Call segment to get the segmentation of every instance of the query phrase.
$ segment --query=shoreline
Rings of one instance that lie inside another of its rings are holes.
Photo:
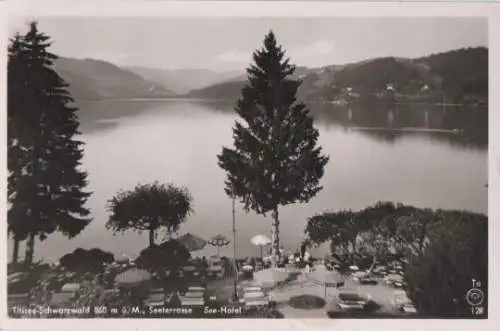
[[[182,102],[205,103],[218,103],[233,104],[237,101],[233,100],[212,98],[200,98],[184,96],[172,97],[133,97],[113,98],[91,99],[75,99],[75,103],[82,102],[91,102],[95,103],[104,102],[122,101],[137,102]],[[461,108],[465,107],[478,108],[488,108],[490,105],[478,104],[450,103],[434,102],[403,102],[387,103],[378,101],[378,102],[373,103],[377,105],[394,106],[422,106],[445,107],[454,107]],[[357,102],[351,103],[339,103],[334,101],[307,100],[309,101],[301,101],[305,104],[320,104],[335,105],[341,107],[346,107],[358,104]]]

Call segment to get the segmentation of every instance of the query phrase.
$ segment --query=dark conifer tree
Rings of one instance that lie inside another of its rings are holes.
[[[227,172],[226,193],[240,199],[247,211],[252,210],[263,215],[272,211],[273,225],[273,256],[279,255],[279,207],[299,202],[307,202],[317,194],[322,188],[319,183],[329,158],[321,154],[321,147],[316,146],[319,134],[313,126],[313,120],[306,106],[296,100],[296,94],[301,82],[288,77],[294,73],[295,68],[285,57],[285,51],[277,43],[274,33],[271,31],[265,36],[263,48],[254,52],[253,57],[254,63],[247,69],[248,80],[235,109],[242,121],[236,121],[233,131],[234,149],[224,147],[218,158],[219,166]]]
[[[7,127],[8,141],[8,167],[9,171],[8,182],[8,193],[9,199],[15,193],[16,181],[20,178],[22,170],[21,166],[23,153],[21,153],[22,148],[19,144],[18,132],[16,132],[16,128],[22,123],[20,116],[14,116],[20,114],[22,107],[22,103],[25,99],[25,91],[23,83],[24,79],[21,68],[26,64],[23,51],[22,37],[17,33],[10,41],[8,49],[8,66],[7,70],[8,102]],[[27,234],[22,225],[22,220],[13,223],[13,218],[11,214],[12,209],[10,207],[8,219],[8,231],[14,241],[12,263],[16,264],[18,261],[20,241],[27,239]]]
[[[25,263],[33,262],[35,238],[43,240],[50,234],[58,230],[70,238],[80,233],[92,219],[88,217],[90,211],[83,206],[91,193],[84,191],[87,175],[80,167],[83,154],[82,147],[83,143],[73,138],[79,134],[77,111],[67,90],[67,85],[54,69],[54,62],[58,57],[48,51],[51,44],[50,37],[38,30],[36,22],[32,22],[25,36],[15,38],[11,44],[12,55],[9,59],[9,67],[19,76],[10,80],[15,82],[9,88],[9,170],[10,174],[9,187],[9,226],[22,234],[26,233],[28,241],[26,249]]]

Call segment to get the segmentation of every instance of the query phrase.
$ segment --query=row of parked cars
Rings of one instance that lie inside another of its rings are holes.
[[[349,291],[341,291],[338,295],[338,299],[337,308],[341,310],[359,311],[363,311],[367,309],[371,302],[371,296],[365,297],[355,292]],[[391,302],[392,306],[398,311],[405,314],[416,314],[417,310],[412,301],[408,298],[407,293],[403,290],[395,290]]]
[[[404,267],[402,263],[398,262],[394,262],[387,265],[379,265],[373,268],[372,272],[364,271],[359,271],[358,266],[352,266],[344,267],[344,269],[349,269],[353,281],[361,285],[376,285],[382,283],[392,288],[390,302],[393,307],[398,311],[405,314],[416,314],[417,310],[404,289],[405,288]],[[371,297],[364,297],[356,292],[343,290],[338,295],[337,308],[343,310],[365,310],[371,301]],[[334,264],[332,269],[337,269]]]

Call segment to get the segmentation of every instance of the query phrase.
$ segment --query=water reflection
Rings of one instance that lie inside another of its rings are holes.
[[[464,148],[486,149],[488,145],[488,109],[482,108],[448,107],[415,105],[373,106],[369,108],[354,107],[348,108],[331,105],[313,105],[310,110],[317,120],[332,126],[336,126],[355,130],[381,141],[394,142],[402,137],[415,136],[426,137],[430,139]]]
[[[174,111],[178,108],[179,102],[183,101],[188,102],[199,103],[200,101],[193,100],[171,99],[125,99],[121,100],[91,101],[79,100],[76,102],[79,109],[78,114],[80,121],[80,130],[86,133],[93,133],[97,131],[114,129],[121,123],[120,119],[124,118],[142,116],[153,113]],[[203,103],[207,105],[212,105],[208,102]],[[211,106],[211,109],[217,106]],[[185,115],[189,115],[187,112]]]
[[[379,141],[393,143],[404,137],[426,137],[435,141],[449,144],[456,147],[478,149],[488,149],[488,112],[487,108],[474,107],[470,108],[462,107],[423,105],[397,105],[387,106],[381,105],[344,107],[331,104],[310,104],[309,107],[313,116],[327,129],[332,128],[343,128],[347,130],[354,130]],[[169,100],[120,100],[101,102],[79,102],[81,126],[82,131],[88,133],[116,128],[118,118],[143,115],[149,113],[166,112],[176,112],[180,100],[176,99]],[[195,102],[212,111],[227,113],[232,112],[234,105],[230,103],[189,100],[184,100],[188,102]],[[190,115],[188,110],[183,107],[184,115]]]
[[[282,244],[287,248],[294,249],[301,240],[307,217],[325,210],[351,209],[358,210],[379,201],[393,201],[421,207],[449,209],[462,209],[487,213],[487,191],[484,186],[487,181],[487,115],[484,109],[461,109],[433,107],[421,107],[414,111],[403,108],[363,107],[342,108],[331,105],[309,105],[321,131],[320,142],[325,152],[332,156],[322,179],[323,190],[307,204],[295,204],[283,208]],[[127,254],[132,257],[147,245],[147,235],[138,235],[133,232],[114,237],[105,227],[107,200],[121,190],[131,188],[140,183],[158,181],[174,183],[188,187],[195,200],[195,212],[181,230],[208,237],[219,233],[231,236],[232,204],[224,192],[225,173],[217,164],[217,156],[223,146],[230,146],[232,142],[231,127],[236,116],[232,110],[234,104],[167,101],[163,100],[118,100],[95,103],[79,103],[85,149],[83,167],[89,174],[89,188],[93,193],[87,204],[95,220],[80,235],[69,241],[58,234],[37,245],[36,254],[41,257],[56,258],[79,247],[88,248],[99,247],[117,254]],[[246,212],[238,205],[236,210],[238,254],[250,255],[258,252],[249,240],[258,233],[269,234],[271,222],[269,218]],[[400,128],[444,130],[432,132],[402,131]],[[449,132],[456,128],[464,130],[462,135]],[[198,254],[213,254],[212,249],[208,248]],[[233,254],[229,248],[220,250],[222,254]],[[481,150],[470,150],[465,146],[480,146]],[[452,144],[460,148],[450,148]]]
[[[392,143],[403,137],[425,137],[443,143],[447,143],[456,147],[478,149],[488,149],[488,108],[474,107],[468,108],[462,107],[424,105],[395,105],[389,106],[381,105],[349,107],[326,104],[308,104],[311,112],[315,118],[327,127],[339,127],[349,130],[354,130],[377,140]],[[218,111],[231,111],[232,104],[212,103],[206,106]]]

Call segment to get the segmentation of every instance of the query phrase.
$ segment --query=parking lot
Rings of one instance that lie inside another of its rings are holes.
[[[395,288],[388,286],[382,277],[377,278],[377,284],[361,284],[353,280],[352,277],[337,277],[342,278],[343,286],[337,288],[330,283],[325,286],[304,274],[295,281],[279,289],[276,289],[270,292],[272,299],[278,302],[278,309],[288,318],[312,318],[345,317],[353,316],[360,317],[381,316],[400,317],[406,316],[393,305],[392,300],[395,292]],[[347,311],[339,308],[338,294],[343,291],[348,292],[354,292],[371,301],[366,310],[362,312]],[[298,309],[291,307],[288,303],[290,298],[301,295],[308,295],[324,299],[327,303],[323,308],[315,309]],[[319,265],[320,270],[325,270]]]

